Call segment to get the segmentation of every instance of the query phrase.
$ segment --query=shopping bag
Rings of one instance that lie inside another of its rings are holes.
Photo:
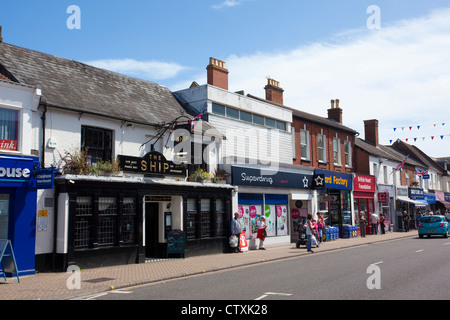
[[[239,241],[237,237],[234,235],[232,235],[231,237],[230,235],[229,242],[230,247],[235,248],[238,246],[238,241]]]

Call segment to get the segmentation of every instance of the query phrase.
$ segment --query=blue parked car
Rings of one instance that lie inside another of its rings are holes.
[[[450,223],[444,218],[446,217],[435,215],[430,216],[426,216],[419,219],[418,228],[419,237],[422,239],[425,234],[429,237],[432,235],[443,235],[444,238],[448,238],[449,231],[450,227]]]

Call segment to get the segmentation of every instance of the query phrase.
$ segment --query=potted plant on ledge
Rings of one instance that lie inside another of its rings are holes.
[[[217,183],[218,184],[226,184],[226,180],[230,175],[228,172],[223,169],[216,168],[214,174],[213,178],[213,182]]]
[[[211,182],[211,175],[207,172],[200,168],[198,168],[195,172],[191,173],[188,178],[188,181],[195,182],[202,182],[206,183]]]

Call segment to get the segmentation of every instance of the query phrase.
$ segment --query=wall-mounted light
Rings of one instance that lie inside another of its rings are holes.
[[[167,209],[170,209],[171,207],[171,203],[168,203],[167,205]]]

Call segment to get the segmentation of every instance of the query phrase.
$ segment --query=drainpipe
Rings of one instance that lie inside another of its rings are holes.
[[[42,122],[42,131],[43,129],[42,138],[42,155],[41,168],[45,168],[45,152],[46,136],[45,131],[46,133],[46,120],[47,108],[47,104],[45,100],[41,96],[40,100],[41,99],[39,106],[43,106],[44,108],[44,110],[41,118]]]

